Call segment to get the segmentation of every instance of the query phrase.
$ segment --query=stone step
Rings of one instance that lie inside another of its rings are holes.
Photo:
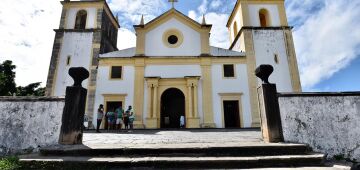
[[[100,147],[90,148],[84,145],[66,146],[54,146],[46,148],[40,149],[41,155],[46,156],[124,156],[128,157],[135,156],[164,156],[175,157],[179,156],[196,157],[227,156],[261,156],[284,155],[301,155],[311,151],[311,150],[307,145],[301,144],[259,144],[257,145],[224,146],[220,147],[213,146],[197,147],[183,147],[179,146],[169,147],[153,147],[149,146],[145,147],[117,148],[106,148]]]
[[[44,169],[51,168],[55,169],[60,168],[65,169],[70,166],[74,169],[95,169],[108,169],[137,168],[141,169],[150,168],[224,168],[254,168],[277,167],[292,167],[315,166],[323,166],[324,154],[312,154],[310,155],[297,155],[265,156],[243,157],[81,157],[67,156],[63,157],[49,156],[24,156],[20,157],[21,163],[30,168],[28,169],[36,169],[38,166]]]

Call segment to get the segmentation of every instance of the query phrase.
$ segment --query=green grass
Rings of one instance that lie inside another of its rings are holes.
[[[21,165],[18,158],[16,156],[12,156],[10,157],[0,158],[0,170],[14,170],[21,169]]]

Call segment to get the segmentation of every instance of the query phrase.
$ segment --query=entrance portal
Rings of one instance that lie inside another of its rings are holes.
[[[122,102],[123,101],[109,101],[111,102],[106,102],[106,109],[104,114],[105,114],[109,111],[113,111],[113,112],[118,108],[121,106],[123,109]],[[106,129],[108,129],[108,122],[106,117],[104,124],[105,122],[104,127]]]
[[[235,100],[232,100],[228,101],[223,101],[224,112],[224,116],[225,128],[240,128],[240,124],[239,107],[239,101]]]
[[[176,88],[170,88],[163,92],[163,93],[161,97],[161,118],[160,127],[163,128],[180,128],[180,116],[184,116],[185,118],[185,97],[181,90],[180,90]]]

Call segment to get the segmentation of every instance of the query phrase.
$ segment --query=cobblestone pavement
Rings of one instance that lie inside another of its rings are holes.
[[[91,147],[108,147],[110,146],[114,148],[123,147],[149,147],[150,145],[153,147],[185,147],[192,146],[199,147],[220,146],[242,145],[255,145],[264,144],[261,138],[261,134],[260,130],[254,129],[250,129],[245,130],[239,129],[200,129],[198,130],[141,130],[125,131],[110,133],[106,133],[107,131],[103,130],[102,133],[96,133],[88,132],[84,133],[83,140],[84,145]]]

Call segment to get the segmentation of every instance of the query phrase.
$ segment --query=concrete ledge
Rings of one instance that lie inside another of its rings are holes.
[[[39,97],[29,96],[0,96],[0,102],[11,101],[15,101],[13,102],[19,101],[17,102],[29,101],[33,102],[40,101],[65,101],[65,98],[63,97],[47,97],[43,96]]]
[[[320,96],[318,97],[325,96],[360,96],[360,91],[356,91],[354,92],[311,92],[293,93],[278,93],[278,97],[315,97]]]

